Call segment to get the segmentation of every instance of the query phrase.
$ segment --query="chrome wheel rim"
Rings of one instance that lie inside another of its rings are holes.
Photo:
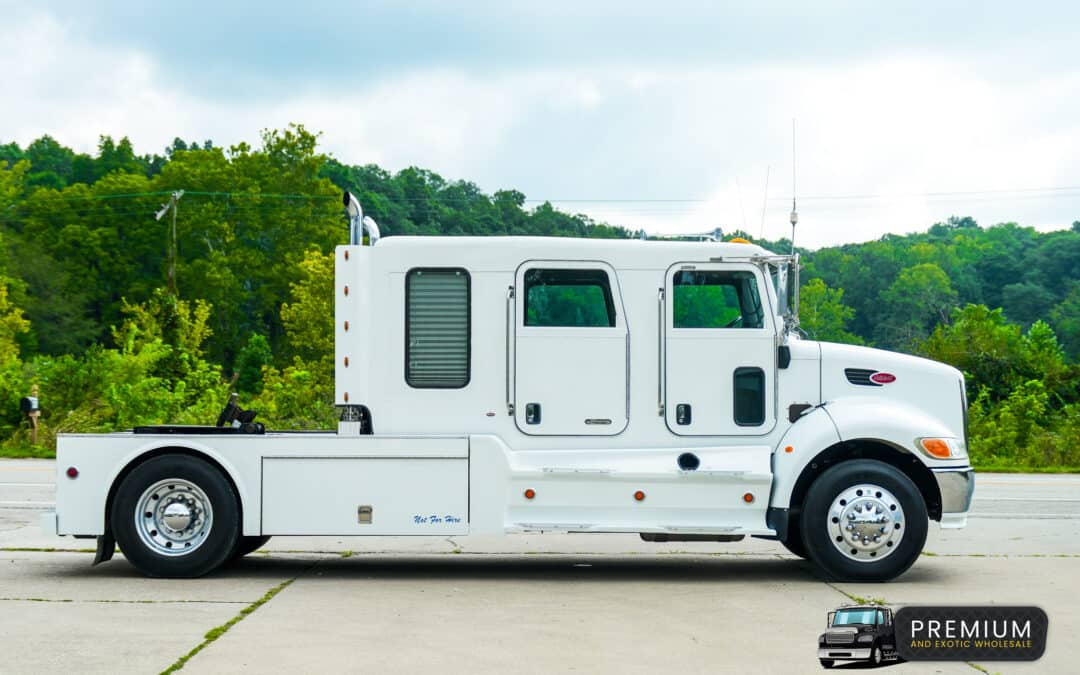
[[[184,479],[169,479],[156,482],[144,492],[137,503],[137,509],[134,515],[136,530],[143,544],[156,553],[165,556],[180,556],[189,554],[203,544],[211,530],[213,518],[212,504],[206,495],[196,484]]]
[[[859,484],[844,490],[834,499],[827,515],[827,528],[834,547],[848,559],[868,563],[877,561],[890,555],[897,549],[906,529],[903,509],[898,499],[886,489],[873,484]]]

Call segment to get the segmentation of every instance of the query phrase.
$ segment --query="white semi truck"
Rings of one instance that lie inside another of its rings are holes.
[[[950,366],[898,353],[802,339],[797,332],[798,259],[743,242],[730,243],[507,237],[379,237],[378,228],[346,192],[352,243],[335,249],[336,400],[342,419],[333,432],[271,432],[231,403],[215,427],[157,426],[105,434],[63,434],[58,437],[56,511],[42,517],[47,532],[98,539],[96,563],[110,558],[117,543],[128,561],[149,576],[200,576],[280,535],[453,535],[534,532],[634,533],[649,541],[737,541],[748,535],[778,540],[837,579],[888,580],[910,568],[923,548],[930,519],[947,528],[964,527],[975,483],[966,448],[966,405],[963,375]]]

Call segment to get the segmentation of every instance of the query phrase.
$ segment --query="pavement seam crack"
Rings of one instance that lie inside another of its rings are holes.
[[[282,582],[265,593],[262,597],[245,607],[235,616],[225,623],[212,629],[205,634],[203,641],[187,653],[178,659],[166,669],[162,671],[160,675],[168,675],[183,669],[187,662],[201,651],[228,632],[231,628],[271,600],[284,589],[319,565],[319,561],[315,561],[294,577]]]
[[[160,675],[166,675],[181,670],[190,659],[229,631],[233,626],[241,621],[260,607],[268,602],[280,592],[293,583],[298,577],[294,577],[279,584],[271,589],[259,599],[245,607],[235,616],[225,623],[212,629],[205,634],[203,641],[164,670]]]

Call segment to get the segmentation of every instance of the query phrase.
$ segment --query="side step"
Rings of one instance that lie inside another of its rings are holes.
[[[736,542],[744,539],[746,535],[718,534],[680,534],[658,533],[640,533],[641,540],[649,542],[660,543],[682,541]]]

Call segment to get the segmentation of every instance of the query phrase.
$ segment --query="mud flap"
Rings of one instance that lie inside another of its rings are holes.
[[[97,546],[94,560],[92,566],[111,560],[114,554],[116,545],[115,539],[111,531],[106,531],[104,534],[97,537]]]

